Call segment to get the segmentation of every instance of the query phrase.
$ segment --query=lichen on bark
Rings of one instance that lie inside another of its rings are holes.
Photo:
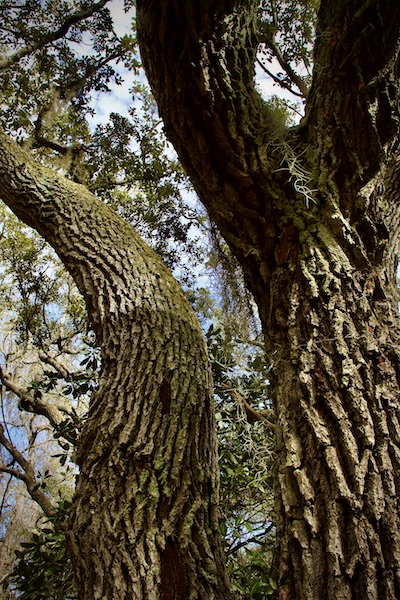
[[[160,598],[175,600],[179,598],[229,598],[230,592],[225,573],[220,537],[218,506],[218,469],[213,402],[209,361],[204,337],[196,317],[180,287],[158,257],[139,237],[131,227],[85,189],[38,165],[12,141],[0,133],[0,161],[1,197],[22,220],[36,229],[56,250],[84,296],[101,351],[101,369],[98,388],[93,394],[76,452],[80,470],[72,510],[68,538],[77,580],[79,597],[86,599]]]

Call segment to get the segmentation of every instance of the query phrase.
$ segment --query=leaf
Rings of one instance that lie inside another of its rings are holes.
[[[268,581],[268,582],[270,586],[273,591],[276,591],[278,588],[276,581],[270,577]]]

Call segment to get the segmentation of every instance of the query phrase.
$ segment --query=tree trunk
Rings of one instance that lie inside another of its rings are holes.
[[[396,272],[400,216],[399,99],[398,95],[400,3],[322,0],[319,13],[313,84],[308,98],[306,117],[298,127],[286,131],[253,87],[253,71],[257,45],[255,36],[258,1],[203,0],[200,7],[194,0],[140,0],[137,14],[142,57],[167,131],[199,195],[242,266],[244,274],[258,304],[265,336],[277,422],[275,483],[277,539],[276,566],[280,600],[394,600],[400,596],[400,443],[399,410],[400,359]]]
[[[17,145],[0,135],[0,163],[1,197],[22,220],[36,229],[55,249],[83,293],[101,350],[101,370],[99,386],[93,397],[77,450],[80,472],[72,511],[69,541],[81,599],[149,599],[153,600],[222,599],[229,598],[220,541],[218,506],[218,471],[212,389],[206,345],[198,321],[179,286],[154,252],[145,245],[130,227],[83,187],[68,181],[34,163]]]
[[[277,566],[281,588],[281,598],[334,599],[394,599],[400,596],[399,560],[400,556],[399,479],[400,470],[399,379],[400,372],[397,300],[393,272],[390,285],[384,271],[374,273],[357,269],[338,245],[335,235],[323,226],[307,233],[310,237],[305,248],[293,240],[289,247],[279,247],[291,256],[276,267],[271,285],[274,308],[268,321],[268,343],[273,363],[272,383],[277,410],[276,483]]]

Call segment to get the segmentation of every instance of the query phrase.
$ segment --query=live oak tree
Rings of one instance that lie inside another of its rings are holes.
[[[277,529],[276,565],[279,582],[278,599],[394,599],[400,596],[400,516],[399,512],[400,458],[399,395],[400,380],[398,306],[396,279],[400,209],[399,94],[400,4],[395,0],[321,0],[316,24],[312,81],[309,87],[285,65],[285,56],[272,52],[286,71],[285,81],[306,97],[306,115],[297,127],[277,126],[276,119],[255,88],[253,73],[261,31],[258,26],[260,3],[256,0],[137,0],[137,19],[142,58],[167,132],[199,196],[242,267],[247,282],[257,302],[264,332],[276,420],[275,514]],[[267,46],[273,51],[275,40],[270,28]]]
[[[252,73],[256,54],[257,2],[151,0],[138,5],[142,52],[168,133],[212,218],[242,265],[248,283],[258,303],[263,324],[277,415],[276,511],[278,542],[276,562],[281,598],[395,598],[398,594],[398,387],[397,306],[395,276],[397,222],[398,46],[399,7],[393,2],[321,2],[312,86],[297,76],[277,46],[275,36],[281,3],[269,2],[271,22],[258,31],[287,76],[277,78],[307,98],[307,115],[299,127],[287,130],[255,92]],[[201,333],[173,280],[127,225],[82,188],[36,165],[27,154],[2,134],[0,157],[1,195],[14,211],[52,243],[84,293],[102,350],[102,377],[78,451],[82,472],[77,492],[70,538],[82,597],[228,597],[217,536],[214,438],[207,365]],[[58,35],[105,6],[103,1],[64,21],[57,12],[56,28],[22,30],[17,46],[39,53],[35,82],[49,70],[46,85],[38,87],[44,107],[28,125],[28,148],[46,147],[66,156],[70,176],[82,181],[83,146],[71,147],[68,117],[58,122],[62,143],[52,144],[48,126],[55,90],[64,102],[74,92],[83,106],[89,77],[101,88],[109,74],[105,60],[81,62],[78,80],[69,66],[69,50]],[[18,50],[13,59],[2,60],[0,69],[16,64],[15,77],[5,81],[10,87],[24,79],[24,53]],[[9,118],[21,126],[21,114],[11,95]],[[57,44],[64,77],[53,77]],[[1,3],[3,12],[25,8]],[[107,28],[107,20],[98,19],[96,29]],[[108,56],[122,56],[109,47]]]

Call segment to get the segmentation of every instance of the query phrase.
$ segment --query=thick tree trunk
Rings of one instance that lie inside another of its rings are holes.
[[[224,599],[229,597],[220,542],[218,507],[218,473],[212,391],[207,351],[201,329],[179,286],[155,254],[141,241],[132,228],[83,188],[62,178],[32,162],[14,143],[0,135],[0,196],[20,218],[41,233],[53,246],[74,278],[85,298],[101,350],[102,365],[99,386],[93,398],[77,451],[80,473],[73,507],[69,539],[81,599],[140,600]]]
[[[283,256],[289,251],[292,257],[276,267],[271,287],[274,308],[268,321],[268,343],[273,363],[273,385],[277,410],[276,477],[277,570],[279,574],[282,598],[333,599],[394,599],[400,596],[400,554],[399,479],[400,472],[399,385],[400,370],[397,293],[392,272],[389,283],[384,271],[373,273],[357,269],[338,245],[334,234],[324,227],[306,233],[310,236],[306,248],[293,240],[289,248],[280,246]]]
[[[398,69],[399,61],[400,3],[322,0],[315,49],[315,72],[304,121],[294,130],[281,129],[254,89],[253,68],[257,44],[254,34],[258,2],[225,1],[142,0],[138,3],[138,23],[143,60],[167,130],[200,196],[240,263],[259,307],[271,370],[271,387],[277,415],[276,518],[278,537],[276,564],[280,600],[394,600],[400,596],[400,456],[399,411],[400,358],[396,274],[400,214],[399,109]]]

